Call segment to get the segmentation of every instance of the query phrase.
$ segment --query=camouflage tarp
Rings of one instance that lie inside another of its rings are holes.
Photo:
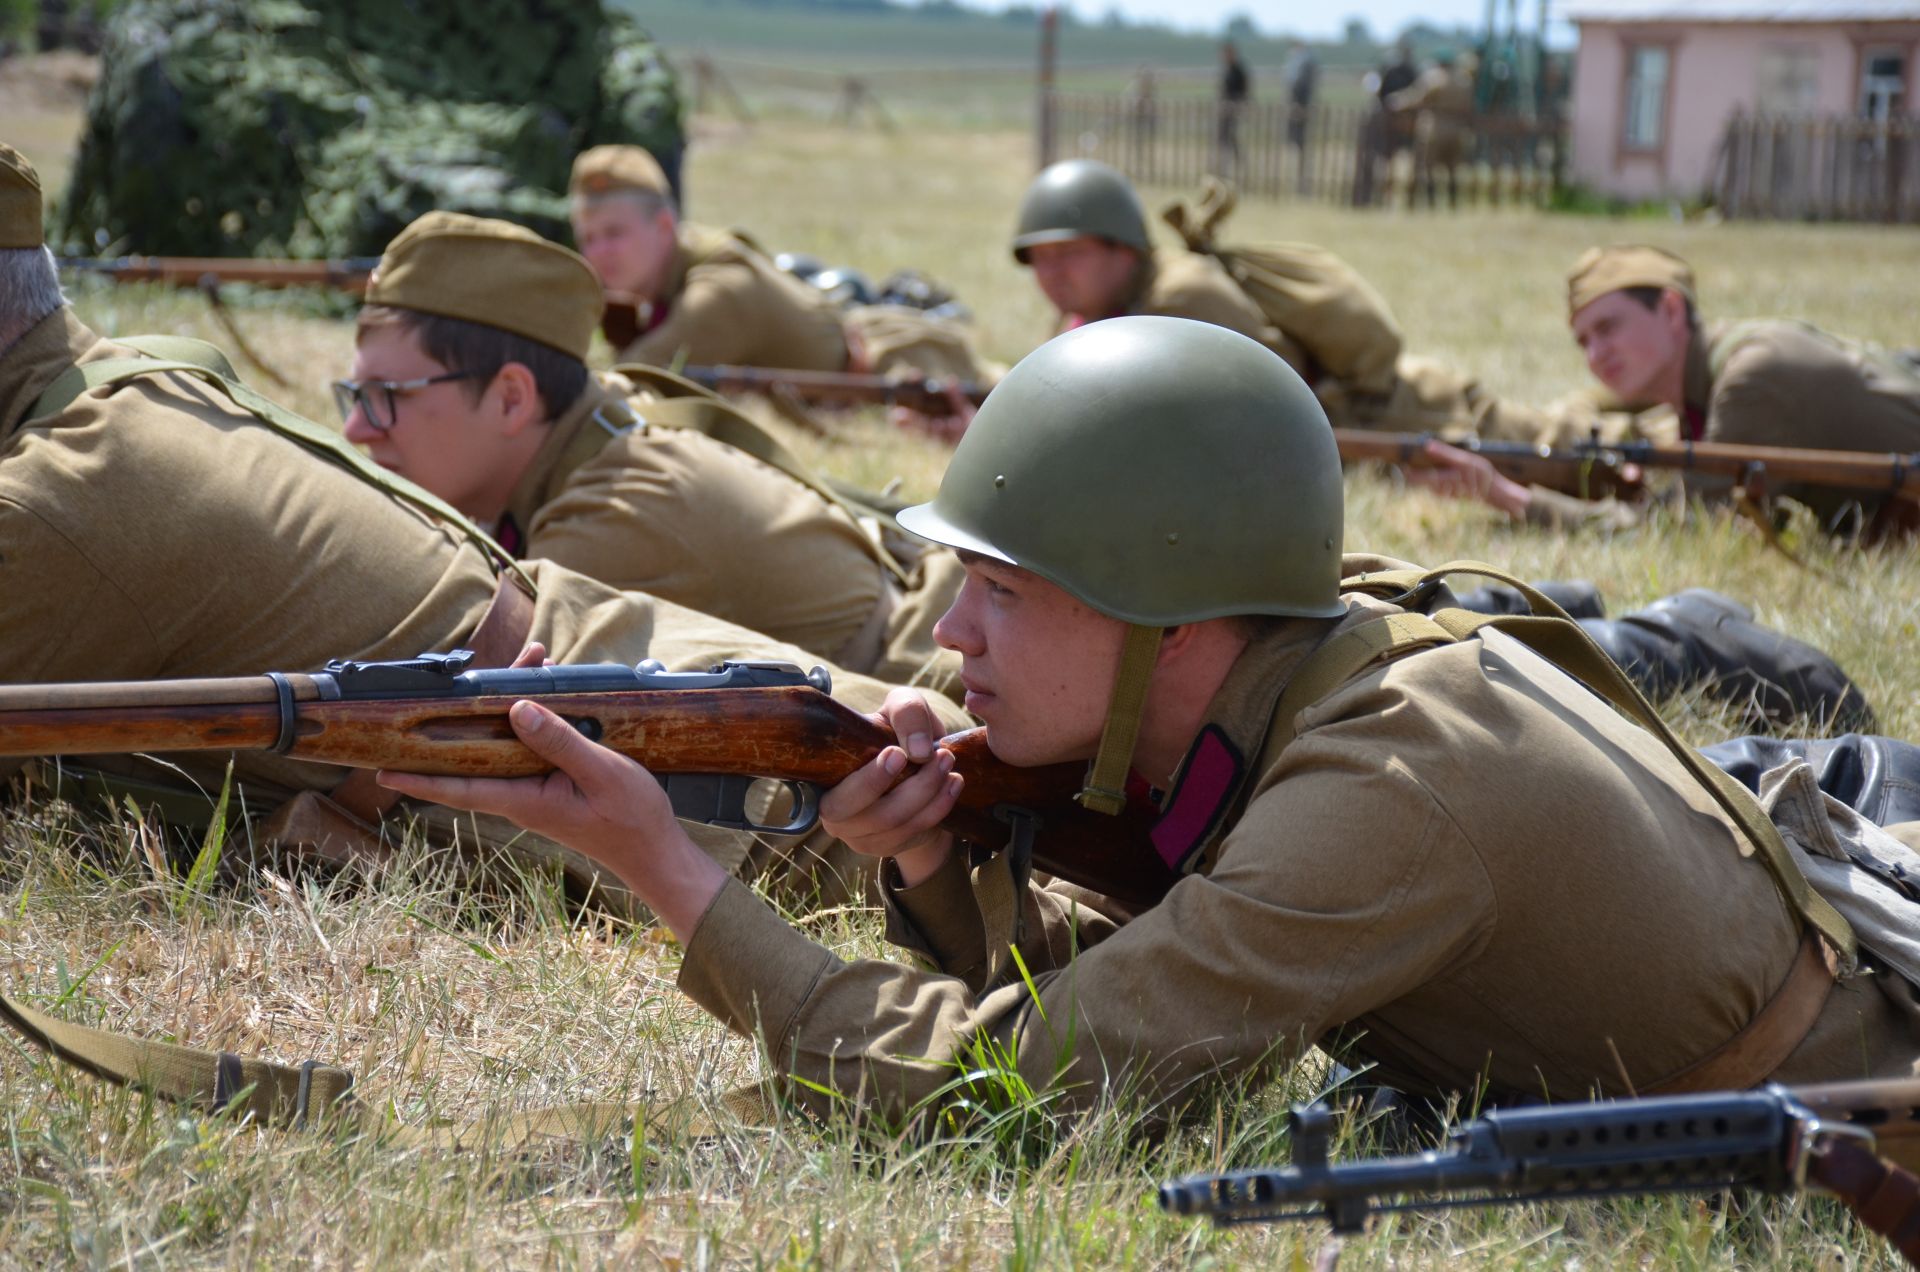
[[[74,250],[186,255],[375,255],[408,221],[434,207],[505,217],[565,241],[565,183],[573,154],[596,143],[633,142],[653,150],[676,183],[683,143],[681,99],[673,75],[644,31],[625,13],[589,0],[133,0],[112,20],[82,142],[60,220]]]

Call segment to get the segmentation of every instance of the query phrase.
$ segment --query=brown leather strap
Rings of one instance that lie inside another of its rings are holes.
[[[1840,1198],[1865,1226],[1888,1240],[1910,1265],[1920,1268],[1920,1178],[1901,1167],[1879,1158],[1857,1143],[1836,1139],[1809,1155],[1808,1177]]]
[[[535,601],[511,572],[501,574],[494,598],[465,646],[474,652],[476,668],[497,668],[507,666],[524,648],[532,627]],[[330,798],[344,810],[366,822],[376,824],[399,801],[399,794],[376,783],[374,770],[363,769],[354,771],[330,792]]]
[[[1702,1091],[1747,1089],[1763,1082],[1782,1065],[1813,1027],[1834,984],[1834,973],[1825,944],[1808,928],[1785,980],[1745,1027],[1712,1052],[1655,1085],[1644,1094],[1682,1094]]]

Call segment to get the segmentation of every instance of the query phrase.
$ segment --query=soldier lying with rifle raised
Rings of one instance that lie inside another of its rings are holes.
[[[592,375],[584,360],[602,299],[593,273],[579,255],[506,222],[436,212],[416,220],[388,246],[357,320],[352,377],[337,384],[347,440],[366,446],[373,460],[444,498],[485,527],[515,556],[549,560],[619,588],[644,591],[809,649],[841,666],[896,682],[952,687],[952,659],[937,650],[929,630],[960,583],[953,554],[878,528],[885,519],[836,492],[745,416],[714,396],[642,365]],[[532,296],[539,296],[540,321],[528,318]]]
[[[1199,1084],[1282,1064],[1313,1043],[1350,1045],[1403,1090],[1531,1099],[1907,1074],[1920,1052],[1914,966],[1807,882],[1804,820],[1782,831],[1750,796],[1682,745],[1572,626],[1552,617],[1513,623],[1460,612],[1434,575],[1374,558],[1343,558],[1339,460],[1314,397],[1271,351],[1214,325],[1128,317],[1059,336],[1016,367],[980,411],[931,503],[902,513],[905,524],[964,552],[968,581],[941,624],[995,758],[1017,767],[1086,766],[1081,805],[1118,814],[1145,793],[1159,812],[1147,840],[1177,880],[1155,906],[1029,876],[1051,829],[1015,816],[1010,831],[978,837],[942,829],[969,785],[920,694],[891,696],[877,720],[897,738],[822,798],[825,823],[882,865],[890,937],[930,965],[844,960],[794,928],[689,845],[656,778],[544,706],[511,705],[514,734],[555,773],[519,780],[382,775],[409,795],[495,812],[572,844],[624,877],[686,946],[681,988],[734,1029],[757,1034],[803,1105],[905,1115],[990,1054],[1075,1108],[1132,1093],[1179,1106]],[[1803,802],[1810,770],[1777,773],[1768,807],[1840,813]],[[1878,830],[1843,818],[1818,825],[1884,851]],[[1885,890],[1848,856],[1846,882]]]
[[[1593,373],[1621,402],[1670,406],[1681,423],[1681,444],[1699,444],[1703,455],[1719,444],[1789,454],[1742,474],[1706,464],[1685,478],[1689,496],[1724,499],[1739,484],[1748,500],[1790,499],[1809,507],[1830,532],[1871,540],[1920,528],[1920,504],[1912,477],[1912,459],[1920,450],[1920,360],[1830,335],[1803,323],[1767,320],[1706,325],[1699,315],[1693,270],[1681,258],[1649,245],[1589,249],[1568,276],[1569,323]],[[1502,473],[1491,459],[1436,444],[1427,448],[1426,466],[1411,475],[1423,485],[1458,497],[1478,499],[1520,521],[1553,526],[1587,523],[1632,524],[1638,513],[1617,499],[1591,504]],[[1831,452],[1873,452],[1850,474]],[[1804,469],[1795,472],[1789,452],[1808,447]]]
[[[378,660],[469,647],[482,665],[503,666],[532,638],[566,661],[659,661],[676,670],[699,670],[728,659],[822,660],[800,648],[671,602],[613,588],[547,561],[518,562],[446,502],[369,462],[332,431],[304,420],[235,381],[216,349],[192,340],[104,341],[66,307],[43,237],[39,179],[21,155],[0,145],[0,626],[0,678],[10,682],[229,676],[272,668],[308,671],[338,657]],[[397,807],[391,794],[338,768],[248,752],[234,761],[235,805],[266,819],[259,836],[343,856],[379,850],[383,826],[409,811],[448,831],[456,821],[442,809]],[[187,823],[208,821],[226,769],[224,756],[89,761],[83,784],[69,767],[48,768],[46,784],[69,794],[102,787]],[[510,320],[533,340],[573,349],[585,344],[595,319],[592,278],[582,275],[572,296],[533,289],[517,297]],[[794,845],[704,830],[702,842],[726,868],[751,870],[779,861]],[[496,824],[481,832],[575,867],[581,884],[617,890],[590,862]],[[836,692],[855,705],[877,706],[886,690],[879,682],[842,672]],[[389,411],[422,408],[422,391],[362,385]],[[951,728],[968,722],[949,702],[938,709]]]

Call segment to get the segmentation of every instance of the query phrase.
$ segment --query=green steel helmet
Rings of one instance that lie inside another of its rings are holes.
[[[1028,247],[1086,236],[1103,238],[1145,252],[1151,248],[1144,209],[1129,180],[1116,169],[1094,160],[1076,159],[1053,164],[1042,171],[1028,188],[1021,205],[1012,250],[1016,261],[1026,265]]]
[[[1341,466],[1332,431],[1316,396],[1280,357],[1250,338],[1217,326],[1171,316],[1129,316],[1091,323],[1050,340],[1015,366],[991,392],[956,449],[934,501],[903,510],[900,523],[922,537],[1020,566],[1061,587],[1097,611],[1136,625],[1164,627],[1230,615],[1339,616],[1343,511]]]

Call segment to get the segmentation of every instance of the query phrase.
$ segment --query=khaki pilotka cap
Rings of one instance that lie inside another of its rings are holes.
[[[610,144],[593,147],[579,154],[573,163],[568,190],[570,196],[592,196],[623,190],[643,191],[671,200],[673,196],[671,187],[662,168],[648,151],[639,146]]]
[[[605,302],[597,276],[580,255],[514,223],[436,210],[416,219],[387,246],[365,294],[365,302],[465,320],[517,334],[584,361]]]
[[[1604,248],[1590,248],[1578,258],[1568,276],[1568,301],[1570,318],[1590,303],[1612,292],[1639,287],[1651,287],[1678,291],[1690,302],[1697,304],[1694,276],[1689,265],[1677,256],[1658,248],[1641,245],[1617,245]]]
[[[4,143],[0,143],[0,249],[25,249],[42,247],[44,243],[42,189],[34,168],[19,152]]]

